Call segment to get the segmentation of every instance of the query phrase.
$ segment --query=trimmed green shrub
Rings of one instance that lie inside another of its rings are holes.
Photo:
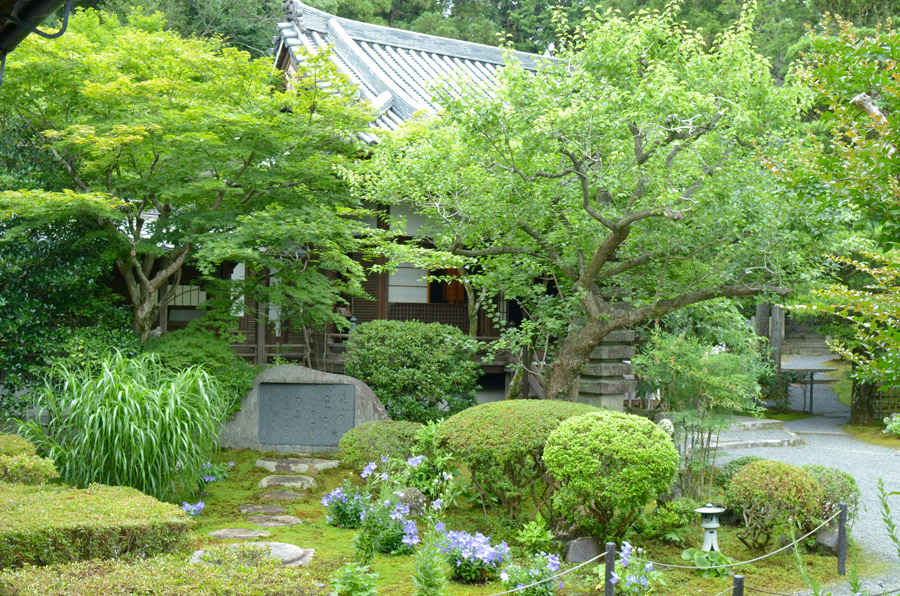
[[[736,535],[749,549],[764,550],[772,538],[788,531],[790,527],[812,528],[820,518],[822,498],[822,490],[814,477],[798,467],[775,461],[764,460],[747,464],[735,474],[727,490],[727,498],[730,506],[741,513],[746,527]]]
[[[555,518],[551,496],[555,483],[548,475],[543,459],[546,440],[561,422],[571,417],[591,412],[601,412],[598,408],[584,404],[550,400],[507,400],[479,405],[459,413],[444,421],[436,435],[436,445],[452,452],[455,457],[468,465],[474,485],[490,501],[497,500],[513,517],[520,512],[522,501],[531,494],[535,505],[550,522]]]
[[[36,455],[36,450],[34,444],[19,435],[11,434],[0,434],[0,456],[25,455]]]
[[[59,476],[52,459],[28,455],[0,455],[0,481],[7,482],[29,484],[41,484]]]
[[[621,539],[638,517],[646,504],[670,489],[679,468],[678,453],[669,435],[646,418],[612,411],[585,414],[564,420],[548,437],[544,453],[544,461],[550,474],[560,482],[561,488],[556,492],[555,500],[561,511],[579,525],[590,531],[601,541]]]
[[[379,460],[382,456],[404,458],[411,456],[416,443],[416,436],[424,425],[414,422],[385,420],[368,422],[357,426],[349,431],[341,438],[339,446],[344,455],[342,461],[355,469],[360,469],[369,462]]]
[[[37,396],[35,419],[19,423],[19,432],[32,441],[55,462],[64,482],[82,487],[95,483],[132,487],[160,499],[177,502],[197,490],[202,465],[211,460],[226,407],[216,383],[200,368],[172,371],[163,367],[156,355],[147,354],[131,359],[120,353],[104,355],[98,364],[79,367],[64,363],[54,365],[49,379]],[[49,421],[46,426],[37,423],[44,417]]]
[[[841,503],[846,503],[848,507],[848,520],[854,520],[858,512],[861,493],[855,478],[850,474],[831,467],[813,464],[799,466],[817,480],[822,492],[822,499],[820,515],[823,520],[830,517],[839,511]]]
[[[283,566],[279,561],[254,556],[260,549],[245,545],[241,548],[219,546],[207,548],[208,558],[216,564],[190,564],[183,556],[165,555],[137,561],[113,560],[100,560],[10,571],[0,574],[0,585],[5,584],[7,592],[0,591],[5,596],[96,596],[100,594],[152,594],[156,596],[253,596],[304,596],[324,593],[310,585],[301,568]]]
[[[765,458],[754,456],[742,456],[723,465],[717,473],[716,477],[716,481],[719,486],[726,488],[730,483],[736,473],[746,465],[758,461],[765,461]]]
[[[425,422],[444,418],[475,405],[477,385],[480,369],[475,360],[477,342],[453,326],[425,322],[377,320],[358,325],[347,342],[346,374],[361,380],[369,385],[384,405],[392,419]]]
[[[653,513],[648,516],[642,516],[637,525],[638,532],[641,537],[651,539],[658,539],[677,544],[685,542],[681,532],[686,528],[695,533],[700,516],[694,511],[703,504],[689,498],[679,498],[671,501],[659,504]]]
[[[184,512],[175,505],[163,503],[132,488],[92,485],[84,490],[56,485],[41,485],[3,484],[0,490],[0,568],[19,567],[26,564],[43,565],[93,558],[112,558],[131,553],[147,556],[170,551],[182,545],[192,523]]]

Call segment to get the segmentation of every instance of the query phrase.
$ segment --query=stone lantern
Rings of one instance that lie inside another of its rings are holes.
[[[719,517],[726,509],[717,507],[710,502],[703,507],[694,510],[701,515],[701,526],[704,530],[704,541],[700,551],[708,552],[713,551],[720,552],[717,540],[717,529],[719,526]]]

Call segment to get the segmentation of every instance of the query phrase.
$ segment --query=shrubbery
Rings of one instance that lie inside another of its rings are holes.
[[[0,455],[0,481],[27,484],[41,484],[59,476],[52,460],[31,455]]]
[[[439,446],[448,449],[469,467],[473,483],[485,496],[498,500],[511,514],[516,515],[521,509],[523,500],[534,494],[534,504],[550,521],[554,518],[550,498],[554,482],[549,478],[543,458],[547,439],[560,423],[570,417],[600,410],[590,405],[550,400],[507,400],[479,405],[459,413],[444,421],[437,433],[436,442]]]
[[[11,434],[0,434],[0,456],[25,455],[36,455],[36,450],[34,444],[19,435]]]
[[[617,412],[597,412],[569,418],[548,436],[543,458],[549,473],[560,482],[561,488],[556,492],[555,499],[562,512],[603,541],[622,538],[648,502],[669,490],[679,467],[678,453],[670,437],[656,425],[644,418]]]
[[[723,465],[718,472],[716,476],[716,481],[718,485],[727,488],[736,473],[746,465],[758,461],[765,461],[765,458],[754,456],[742,456],[731,461]]]
[[[173,550],[182,544],[192,524],[187,515],[176,506],[158,501],[131,488],[94,485],[84,490],[54,485],[31,486],[20,484],[5,484],[0,492],[0,568],[20,567],[26,564],[43,565],[93,558],[113,558],[132,553],[148,556]]]
[[[788,531],[790,527],[811,528],[820,520],[823,493],[815,478],[800,468],[781,462],[765,460],[747,464],[735,474],[727,490],[728,504],[743,515],[745,529],[738,533],[738,538],[749,548],[763,551],[773,537]]]
[[[413,321],[376,320],[359,325],[347,341],[346,374],[364,381],[372,388],[393,419],[423,422],[444,418],[476,404],[475,393],[480,370],[475,360],[476,342],[454,327],[437,323],[424,323]]]
[[[416,443],[417,434],[423,429],[423,425],[415,422],[386,420],[366,422],[357,426],[349,431],[341,438],[339,446],[344,456],[341,461],[356,469],[361,469],[367,462],[378,460],[383,456],[388,457],[405,458],[411,455]]]
[[[165,369],[154,354],[130,359],[118,352],[105,356],[98,364],[79,367],[57,362],[36,401],[36,419],[48,418],[46,426],[32,420],[20,424],[19,431],[55,461],[64,482],[84,487],[92,483],[134,487],[157,498],[178,502],[181,495],[192,493],[197,489],[202,465],[210,459],[226,409],[217,385],[203,370],[191,368],[175,372]]]
[[[820,465],[811,464],[801,466],[802,469],[816,479],[822,491],[822,498],[820,515],[823,520],[830,517],[839,511],[841,503],[847,503],[849,520],[854,520],[858,512],[861,493],[855,478],[850,474],[837,469]]]
[[[696,531],[699,515],[694,511],[702,505],[690,498],[679,498],[671,501],[659,504],[653,514],[641,518],[638,529],[640,536],[651,539],[658,539],[677,544],[684,542],[684,537],[682,533],[686,528],[693,532]]]
[[[248,557],[244,553],[256,554],[259,549],[248,547],[243,548],[211,547],[207,554],[218,564],[210,565],[188,563],[183,556],[167,555],[136,561],[102,560],[49,566],[0,574],[0,592],[7,596],[96,596],[100,594],[152,594],[156,596],[220,596],[225,593],[231,596],[303,596],[322,593],[310,585],[301,568],[283,566],[280,561],[258,557]]]

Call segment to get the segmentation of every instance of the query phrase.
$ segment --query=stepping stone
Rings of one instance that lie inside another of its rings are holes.
[[[256,466],[263,468],[271,472],[283,472],[299,474],[308,474],[313,476],[325,470],[335,468],[339,465],[339,461],[314,458],[285,458],[263,457],[256,460]]]
[[[269,536],[271,534],[265,531],[242,528],[225,528],[209,533],[210,537],[222,539],[240,539],[244,540],[261,537]]]
[[[261,495],[261,498],[266,500],[281,501],[289,501],[303,498],[307,495],[303,493],[298,493],[291,491],[274,490],[266,492]]]
[[[261,527],[284,527],[297,525],[302,523],[301,519],[297,517],[289,515],[259,515],[257,516],[249,516],[247,520]]]
[[[290,544],[279,542],[254,542],[245,544],[235,544],[223,545],[222,548],[256,548],[263,549],[268,548],[270,558],[281,561],[284,566],[305,566],[310,563],[315,553],[315,549],[305,549]],[[203,555],[207,552],[204,550],[198,550],[191,556],[190,563],[200,563],[210,565],[214,565],[217,563],[203,560]]]
[[[273,475],[266,477],[259,481],[258,488],[280,487],[295,488],[304,489],[313,488],[317,485],[313,477],[301,475]]]
[[[280,515],[285,513],[286,509],[280,506],[274,505],[245,504],[238,507],[238,509],[241,513],[248,514]]]

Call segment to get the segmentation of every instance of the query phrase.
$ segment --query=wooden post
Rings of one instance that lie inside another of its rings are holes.
[[[842,576],[846,574],[846,562],[848,551],[848,537],[847,533],[848,507],[846,503],[840,503],[840,510],[838,528],[838,546],[837,550],[838,558],[838,574]]]
[[[771,310],[772,320],[772,326],[770,342],[772,350],[772,358],[777,372],[781,371],[782,350],[784,334],[784,310],[779,306],[773,305]]]
[[[733,583],[732,596],[744,596],[744,577],[741,575],[733,575]]]
[[[611,582],[615,568],[616,554],[616,544],[608,541],[606,544],[605,569],[604,596],[614,596],[614,584]]]
[[[756,335],[769,339],[770,335],[769,327],[770,311],[770,303],[759,303],[756,307],[755,320],[755,331]]]

